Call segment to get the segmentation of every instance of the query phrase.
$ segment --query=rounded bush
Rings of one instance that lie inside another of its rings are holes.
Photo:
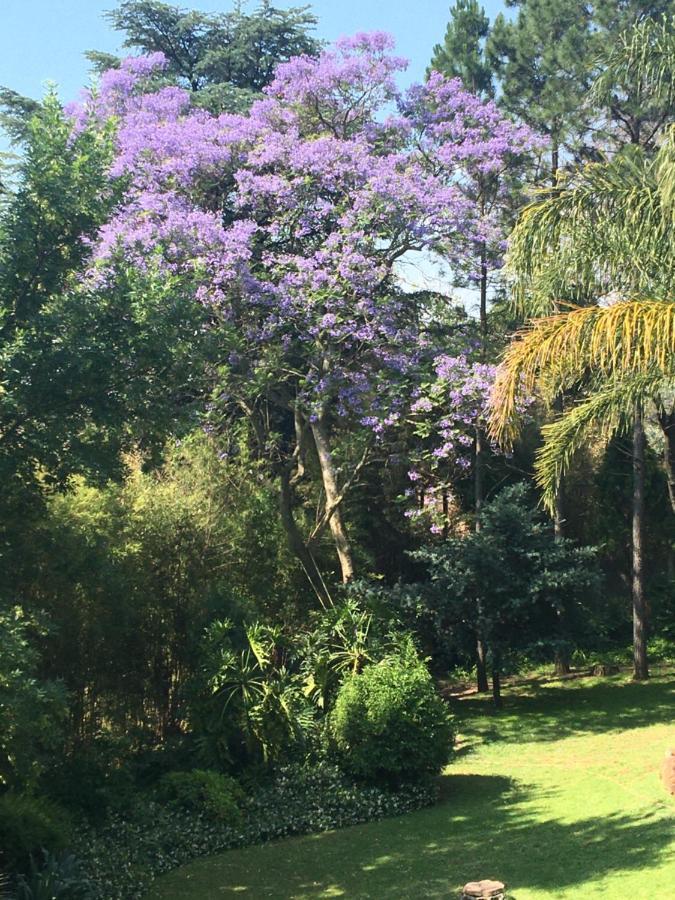
[[[70,835],[71,824],[67,814],[57,805],[42,798],[11,793],[0,796],[0,867],[12,872],[27,871],[32,858],[36,858],[44,851],[52,853],[66,849]]]
[[[330,720],[331,743],[338,763],[342,769],[357,778],[369,781],[395,783],[414,781],[426,775],[437,774],[448,761],[453,741],[452,718],[445,703],[436,692],[431,676],[422,662],[389,657],[346,680],[341,687]]]

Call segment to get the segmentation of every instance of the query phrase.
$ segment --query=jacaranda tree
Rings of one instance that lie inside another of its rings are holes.
[[[102,77],[100,88],[72,110],[75,130],[117,119],[117,154],[109,174],[125,181],[125,199],[100,233],[89,279],[106,285],[131,268],[140,281],[159,272],[190,286],[196,299],[206,306],[220,342],[221,365],[215,371],[210,413],[214,428],[235,417],[246,416],[257,448],[280,483],[281,513],[290,540],[319,596],[328,595],[311,546],[329,528],[335,544],[343,582],[352,579],[355,567],[344,515],[344,501],[379,434],[398,419],[410,397],[410,379],[422,355],[438,352],[421,333],[419,311],[396,287],[396,262],[411,250],[439,254],[459,270],[475,242],[493,238],[494,224],[480,209],[465,186],[478,175],[502,170],[505,158],[534,143],[529,129],[515,126],[495,106],[468,93],[459,82],[437,75],[401,94],[394,80],[406,62],[392,54],[392,38],[375,32],[344,39],[317,59],[300,56],[278,67],[275,80],[247,115],[214,115],[192,106],[188,92],[174,86],[149,91],[149,77],[165,64],[161,54],[130,60]],[[310,538],[303,536],[294,515],[296,484],[317,472],[322,500]],[[339,438],[348,430],[352,436],[347,455]]]

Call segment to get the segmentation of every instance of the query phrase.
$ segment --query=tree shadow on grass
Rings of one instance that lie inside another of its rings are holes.
[[[618,814],[593,816],[571,822],[547,818],[545,811],[549,795],[538,786],[535,794],[526,786],[502,777],[470,775],[448,775],[442,790],[448,817],[448,840],[445,846],[434,841],[418,848],[422,860],[434,859],[434,865],[425,866],[430,874],[439,859],[446,861],[442,878],[430,878],[426,888],[428,897],[447,896],[449,886],[446,873],[457,871],[453,863],[459,849],[465,864],[461,877],[454,887],[459,888],[462,881],[495,876],[509,885],[509,896],[517,900],[519,889],[556,891],[576,886],[587,885],[611,873],[645,871],[646,875],[672,850],[675,835],[672,820],[668,821],[659,809],[647,817]],[[462,826],[452,835],[453,823],[460,821]],[[533,799],[539,809],[534,813],[532,807]]]
[[[488,697],[473,697],[454,701],[452,705],[460,720],[462,729],[479,736],[483,741],[520,742],[557,740],[568,735],[621,731],[664,723],[669,724],[673,721],[675,706],[675,675],[669,679],[642,683],[628,683],[620,679],[579,683],[572,687],[568,684],[558,686],[532,685],[523,693],[506,694],[503,710],[494,711]]]
[[[588,885],[610,873],[643,870],[648,875],[672,846],[673,833],[663,815],[632,819],[629,815],[593,816],[570,823],[547,819],[545,813],[533,812],[532,801],[545,806],[546,796],[538,789],[534,798],[530,790],[503,776],[449,774],[442,779],[442,802],[433,808],[412,813],[407,816],[224,854],[188,867],[168,878],[154,897],[170,900],[197,896],[205,900],[229,896],[283,900],[338,897],[351,898],[444,898],[456,896],[462,883],[478,878],[495,877],[507,882],[511,897],[517,900],[519,890],[556,892],[582,885]]]

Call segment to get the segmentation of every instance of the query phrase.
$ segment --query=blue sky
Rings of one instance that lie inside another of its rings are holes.
[[[47,82],[55,83],[64,102],[75,98],[88,80],[88,64],[83,53],[89,49],[118,52],[121,36],[111,29],[101,13],[117,6],[116,0],[0,0],[0,84],[37,99],[43,95]],[[319,20],[317,36],[328,41],[357,31],[384,30],[393,34],[397,42],[397,52],[411,61],[405,83],[422,80],[434,45],[443,39],[452,0],[318,0],[311,4]],[[443,268],[420,255],[401,261],[398,274],[402,283],[410,288],[424,287],[449,292],[449,275]],[[212,12],[226,11],[232,8],[232,0],[169,0],[177,5]],[[483,5],[491,19],[504,8],[502,0],[483,0]],[[475,300],[471,291],[456,291],[469,310],[473,311]],[[274,0],[274,5],[282,8],[304,5],[303,0]],[[5,136],[0,133],[0,152],[10,149]],[[254,9],[257,4],[254,0],[248,5]]]
[[[46,82],[56,82],[63,100],[73,99],[87,79],[87,62],[83,55],[88,48],[116,52],[119,48],[119,37],[102,17],[103,11],[116,7],[116,0],[0,0],[0,84],[32,97],[42,96]],[[312,6],[319,19],[318,36],[331,40],[341,35],[364,30],[383,30],[391,32],[397,39],[399,53],[411,60],[409,72],[410,81],[422,79],[433,45],[443,37],[451,0],[318,0]],[[232,4],[229,0],[176,0],[178,5],[214,12],[229,10]],[[482,0],[487,12],[492,18],[503,6],[501,0]],[[302,4],[302,0],[276,0],[275,5],[285,7]]]

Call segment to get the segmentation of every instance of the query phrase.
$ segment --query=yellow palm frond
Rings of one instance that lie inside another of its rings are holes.
[[[510,345],[498,370],[490,405],[489,426],[491,437],[508,446],[518,431],[518,401],[525,394],[532,394],[538,385],[549,398],[579,383],[590,373],[611,379],[628,375],[658,373],[662,378],[672,374],[675,368],[675,303],[649,300],[620,301],[608,307],[575,307],[566,312],[536,320],[529,328],[522,331]]]

